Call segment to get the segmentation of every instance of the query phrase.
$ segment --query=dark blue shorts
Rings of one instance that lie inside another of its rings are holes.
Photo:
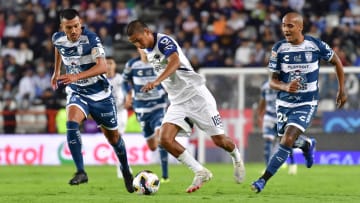
[[[97,124],[107,129],[111,130],[115,130],[118,128],[117,117],[117,112],[114,98],[111,96],[102,100],[98,101],[94,101],[82,96],[73,93],[68,101],[67,106],[71,105],[75,105],[81,109],[84,113],[86,116],[90,114]]]
[[[277,126],[278,133],[281,137],[284,134],[286,126],[291,125],[296,127],[302,131],[303,132],[308,128],[317,110],[317,105],[304,105],[306,106],[292,107],[292,108],[280,106],[277,107],[277,117],[278,121]]]
[[[156,129],[161,127],[162,122],[165,114],[165,109],[158,109],[150,113],[141,114],[139,113],[136,114],[142,128],[144,137],[147,139],[148,139],[155,135],[154,134]]]

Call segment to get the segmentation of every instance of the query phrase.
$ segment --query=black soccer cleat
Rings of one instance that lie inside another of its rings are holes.
[[[76,172],[74,176],[69,182],[70,185],[78,185],[83,183],[87,183],[88,182],[88,178],[86,173],[84,172]]]
[[[133,181],[133,177],[132,173],[128,170],[122,170],[122,172],[126,188],[129,193],[133,193],[134,192]]]

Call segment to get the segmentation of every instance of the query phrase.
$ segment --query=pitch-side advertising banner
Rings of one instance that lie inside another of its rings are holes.
[[[0,135],[0,165],[56,165],[73,163],[70,151],[67,144],[65,135],[58,135],[50,134],[48,135]],[[112,147],[107,141],[102,133],[89,135],[83,134],[82,137],[83,146],[82,151],[85,164],[90,165],[100,165],[107,164],[112,165],[116,163],[117,159]],[[159,158],[158,151],[152,152],[147,145],[144,137],[140,134],[127,134],[123,136],[126,146],[128,160],[131,165],[152,164],[158,162]],[[177,140],[186,147],[189,147],[189,138],[185,137],[178,137]],[[177,160],[169,154],[169,163],[177,163]]]
[[[320,165],[360,165],[360,152],[358,151],[317,151],[315,154],[314,163]],[[294,158],[296,163],[299,164],[305,164],[305,160],[301,151],[297,149],[295,150],[294,151]]]

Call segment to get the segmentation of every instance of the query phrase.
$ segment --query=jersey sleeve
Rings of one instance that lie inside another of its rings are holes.
[[[105,51],[100,39],[97,35],[93,34],[91,36],[90,34],[89,41],[92,48],[91,51],[91,55],[93,59],[94,60],[99,57],[105,58]]]
[[[334,51],[333,50],[326,42],[319,40],[318,45],[320,52],[320,56],[323,60],[328,61],[330,61],[332,58],[334,54]]]
[[[170,37],[166,36],[163,37],[159,39],[158,44],[159,51],[167,57],[169,57],[172,53],[177,52],[177,47],[175,43]]]
[[[275,72],[279,73],[280,71],[280,64],[277,62],[279,61],[278,58],[278,54],[277,50],[278,46],[274,45],[271,51],[268,67],[268,68],[270,72]]]
[[[122,77],[123,79],[122,86],[122,90],[126,93],[127,93],[132,89],[130,83],[131,85],[132,77],[132,72],[130,64],[130,62],[127,62],[125,65],[125,67],[123,71]]]

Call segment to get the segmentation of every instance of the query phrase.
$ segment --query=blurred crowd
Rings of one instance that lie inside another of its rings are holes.
[[[53,70],[54,50],[51,41],[52,34],[58,30],[59,26],[58,14],[60,10],[71,7],[79,10],[85,26],[98,33],[103,42],[108,56],[115,56],[121,52],[129,51],[135,53],[135,50],[124,50],[113,45],[126,40],[124,31],[128,22],[134,19],[140,18],[150,25],[154,31],[168,34],[174,37],[179,43],[195,68],[208,67],[218,68],[223,67],[266,67],[269,53],[273,43],[282,38],[281,29],[281,19],[284,14],[290,11],[296,11],[304,15],[304,33],[321,39],[329,44],[337,53],[345,66],[360,66],[360,0],[247,0],[111,0],[0,0],[0,99],[1,103],[0,110],[28,109],[35,105],[44,105],[48,109],[58,109],[63,107],[65,97],[63,91],[53,91],[50,86],[50,78]],[[352,78],[355,82],[350,85],[357,87],[355,100],[358,95],[358,76]],[[118,58],[121,64],[129,58]],[[335,97],[329,93],[325,89],[324,94]]]

